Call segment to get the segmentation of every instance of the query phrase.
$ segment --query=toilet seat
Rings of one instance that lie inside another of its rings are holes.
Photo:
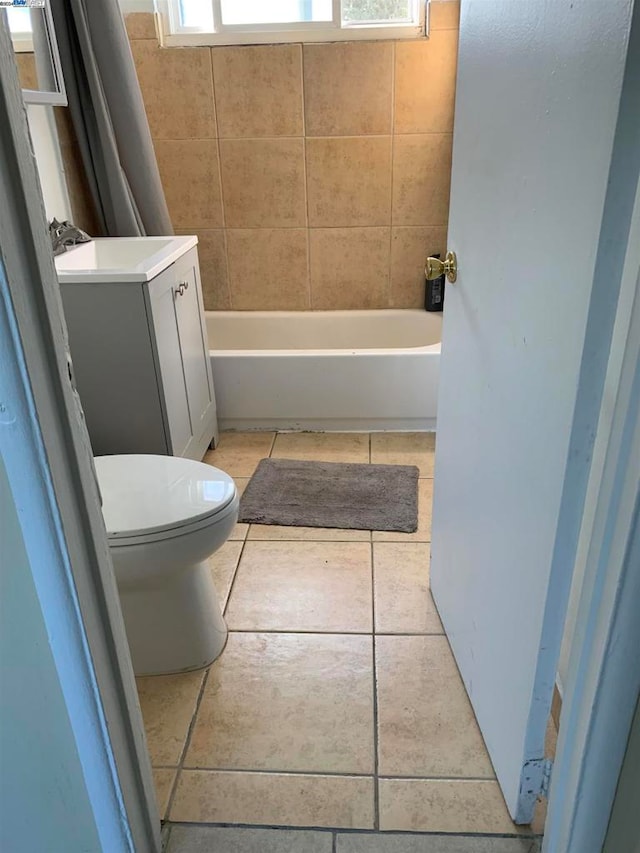
[[[102,508],[110,547],[121,547],[148,543],[185,535],[223,520],[228,514],[238,511],[234,499],[237,495],[234,480],[222,471],[207,464],[179,457],[134,454],[96,457],[95,464],[102,500]]]

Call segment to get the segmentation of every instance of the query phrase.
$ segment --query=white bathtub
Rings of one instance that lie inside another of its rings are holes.
[[[334,430],[434,430],[436,423],[438,378],[441,332],[441,315],[418,310],[367,310],[359,311],[287,312],[206,312],[206,318],[220,429]]]

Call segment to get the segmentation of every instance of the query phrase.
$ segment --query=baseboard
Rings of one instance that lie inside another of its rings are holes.
[[[219,417],[219,426],[222,431],[232,430],[241,431],[264,431],[268,430],[287,431],[350,432],[402,431],[407,432],[431,432],[436,430],[436,418],[430,418],[355,418],[338,419],[334,418],[313,418],[305,419],[272,418],[256,419]]]

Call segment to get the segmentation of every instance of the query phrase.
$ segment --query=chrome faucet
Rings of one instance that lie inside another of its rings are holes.
[[[66,251],[68,247],[76,244],[90,241],[92,238],[83,231],[68,221],[59,222],[55,217],[49,224],[49,235],[51,240],[54,257]]]

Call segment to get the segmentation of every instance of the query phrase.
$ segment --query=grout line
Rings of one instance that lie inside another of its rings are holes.
[[[203,231],[212,230],[218,230],[224,227],[231,231],[249,231],[253,230],[288,231],[304,230],[306,226],[296,225],[279,225],[275,226],[255,225],[227,226],[193,224],[195,225],[182,224],[174,229],[185,234],[192,234],[194,229]],[[309,230],[328,231],[359,230],[364,231],[378,230],[389,228],[388,224],[384,225],[366,225],[310,226]],[[401,227],[406,230],[410,229],[421,230],[428,228],[440,228],[447,229],[447,223],[426,223],[418,224],[414,223],[400,224],[396,227]],[[291,433],[306,432],[334,432],[334,430],[300,430],[293,429],[282,431]],[[362,430],[346,430],[347,432],[356,433],[362,432]],[[394,432],[407,432],[415,430],[390,430]],[[246,430],[238,430],[233,429],[224,431],[236,432]],[[261,432],[261,429],[252,429],[253,432]],[[346,432],[343,429],[335,432]],[[406,310],[396,308],[390,310]],[[351,309],[338,309],[342,311]]]
[[[337,772],[322,770],[297,770],[275,769],[247,768],[243,767],[239,768],[227,768],[223,767],[198,765],[196,766],[187,766],[182,769],[187,771],[212,772],[241,775],[250,774],[262,776],[267,776],[276,775],[280,776],[301,777],[340,778],[367,779],[373,779],[372,773],[347,772],[343,771]]]
[[[337,832],[334,832],[332,836],[332,853],[337,853]]]
[[[439,782],[458,782],[462,781],[479,782],[489,782],[498,784],[495,776],[459,776],[399,775],[386,775],[374,776],[370,773],[347,772],[343,771],[309,770],[266,769],[256,768],[229,768],[214,766],[188,765],[181,768],[181,770],[192,772],[221,773],[232,775],[283,776],[292,777],[309,777],[351,779],[372,779],[376,781],[396,781]],[[378,831],[378,827],[373,827]]]
[[[300,45],[301,59],[301,83],[302,105],[303,139],[303,155],[304,177],[305,204],[306,224],[306,237],[307,283],[308,310],[313,310],[313,298],[311,282],[311,251],[309,203],[308,169],[307,146],[306,108],[305,69],[305,56],[304,45]]]
[[[396,84],[395,75],[397,42],[393,39],[392,44],[391,94],[391,132],[390,155],[390,197],[389,240],[388,281],[388,305],[392,307],[393,301],[393,265],[392,261],[393,253],[394,202],[394,165],[395,143],[395,118]]]
[[[222,175],[221,149],[220,142],[220,131],[218,119],[218,108],[216,98],[216,88],[213,61],[213,49],[210,48],[209,52],[210,56],[211,77],[212,83],[212,93],[216,134],[216,146],[218,165],[218,175],[220,190],[220,197],[222,224],[223,241],[226,272],[226,293],[230,311],[233,307],[230,266],[229,262],[228,241],[225,208],[225,196]]]
[[[280,432],[276,430],[273,434],[273,437],[269,451],[268,458],[272,458],[272,455],[275,445],[279,433]]]
[[[373,702],[373,728],[374,770],[374,830],[379,831],[380,827],[379,786],[379,747],[377,673],[375,621],[375,576],[374,553],[373,540],[370,546],[371,564],[372,601],[371,599],[373,632],[372,635],[372,668],[373,694],[372,698]]]
[[[332,630],[312,629],[314,630],[296,629],[262,628],[229,628],[229,633],[240,634],[271,634],[294,635],[310,635],[353,637],[361,636],[368,637],[374,636],[381,637],[441,637],[445,636],[444,632],[399,632],[395,633],[385,632],[375,632],[375,635],[370,631]]]
[[[231,599],[232,594],[242,559],[248,539],[248,530],[244,540],[242,540],[241,547],[237,562],[233,574],[226,600],[223,612],[223,620],[226,616]],[[227,633],[232,633],[229,628]]]
[[[209,676],[210,670],[210,666],[205,671],[195,704],[194,711],[192,716],[176,770],[175,776],[165,810],[166,819],[169,819],[177,791],[178,786],[186,755],[189,747],[197,716]]]
[[[305,830],[335,835],[374,835],[378,838],[415,838],[426,839],[432,837],[440,839],[445,838],[455,840],[462,838],[469,839],[519,839],[528,840],[541,838],[540,834],[532,830],[508,833],[500,832],[456,832],[437,830],[430,830],[398,829],[376,832],[370,828],[333,827],[310,825],[290,825],[257,823],[243,823],[192,821],[176,821],[169,824],[213,828],[218,828],[278,830],[285,832],[299,832]]]

